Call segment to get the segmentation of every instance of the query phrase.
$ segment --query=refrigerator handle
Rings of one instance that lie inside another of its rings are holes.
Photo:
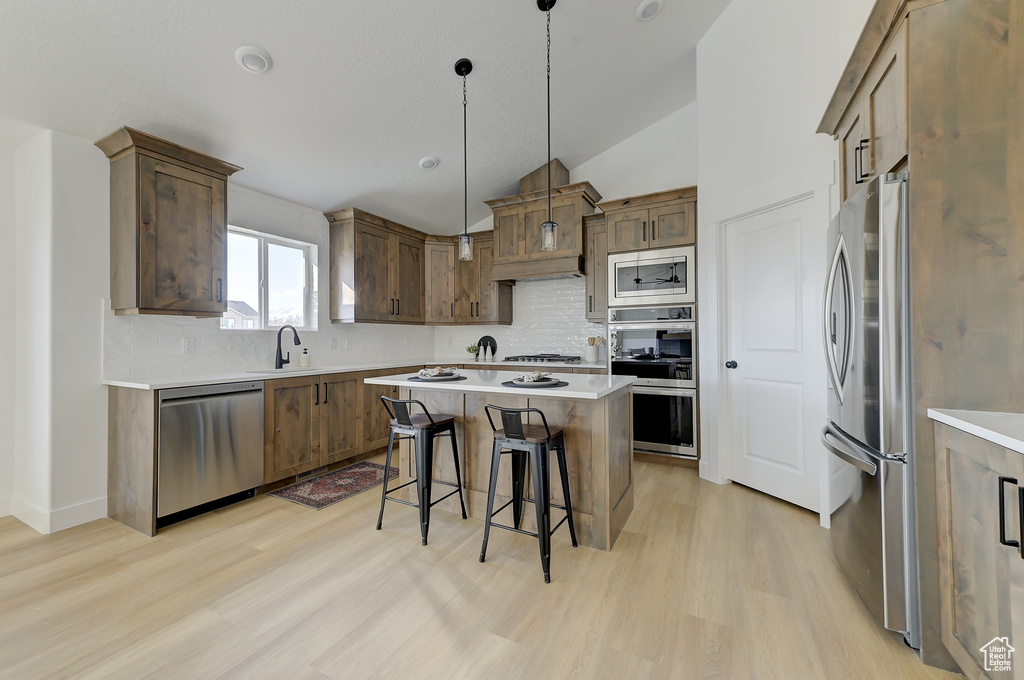
[[[843,397],[845,377],[844,367],[837,365],[838,358],[833,350],[833,308],[835,283],[842,270],[847,272],[849,267],[842,267],[843,262],[846,258],[846,247],[842,234],[840,234],[827,277],[823,305],[822,327],[826,362],[829,376],[839,404],[843,405]],[[844,349],[844,362],[849,353],[852,329],[848,318],[845,326]],[[847,297],[851,294],[852,283],[848,281],[845,287]],[[851,300],[844,300],[846,310],[850,310]]]
[[[876,475],[877,471],[877,465],[872,461],[865,457],[861,457],[860,453],[854,448],[846,449],[832,443],[828,438],[829,436],[833,437],[842,444],[847,444],[847,440],[830,425],[826,425],[822,430],[820,434],[821,441],[824,447],[834,455],[848,463],[867,473],[872,476]]]

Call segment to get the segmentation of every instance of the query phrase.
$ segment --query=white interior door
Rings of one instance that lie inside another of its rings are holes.
[[[825,268],[825,245],[827,224],[817,224],[812,196],[808,198],[728,223],[725,236],[727,277],[726,308],[728,330],[723,369],[731,416],[731,478],[735,481],[816,512],[820,509],[819,447],[816,433],[826,417],[825,366],[819,324]]]

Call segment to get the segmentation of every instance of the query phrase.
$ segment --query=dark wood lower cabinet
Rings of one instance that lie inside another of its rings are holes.
[[[1020,524],[1024,510],[1024,455],[943,424],[935,424],[935,436],[939,523],[939,559],[942,641],[967,677],[977,680],[984,678],[1024,679],[1024,655],[1020,652],[1005,657],[1006,644],[1020,646],[1024,636],[1024,564],[1020,544],[1024,536]]]
[[[264,398],[264,425],[265,429],[264,482],[269,483],[313,469],[320,465],[320,448],[321,434],[320,427],[319,376],[292,377],[265,381]]]
[[[369,450],[363,446],[364,389],[362,372],[354,372],[265,380],[264,399],[265,421],[265,483],[267,484],[317,468],[346,460]]]
[[[327,465],[348,459],[361,453],[362,387],[362,373],[320,375],[321,384],[320,447],[320,465]]]

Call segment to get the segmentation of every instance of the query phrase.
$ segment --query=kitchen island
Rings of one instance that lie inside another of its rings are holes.
[[[419,382],[410,380],[416,373],[368,378],[364,383],[399,387],[401,398],[420,400],[432,414],[454,415],[468,516],[480,519],[485,517],[493,434],[484,410],[485,404],[517,408],[533,407],[543,411],[550,425],[564,428],[575,526],[580,545],[610,551],[633,508],[632,439],[632,377],[552,373],[552,377],[568,383],[564,387],[536,388],[502,386],[516,374],[505,371],[461,370],[466,380],[439,382]],[[435,441],[434,480],[456,483],[450,442],[442,438]],[[412,447],[404,443],[397,456],[400,478],[396,485],[413,479]],[[496,507],[511,498],[511,480],[504,461],[496,493]],[[552,466],[552,503],[562,504],[562,493],[556,466]],[[434,507],[458,513],[458,499],[454,496]],[[523,528],[533,531],[532,518],[526,512]],[[411,486],[404,491],[414,496]]]

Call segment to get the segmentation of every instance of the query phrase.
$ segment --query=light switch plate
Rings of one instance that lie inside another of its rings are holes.
[[[191,355],[195,354],[196,350],[196,342],[195,338],[185,337],[182,340],[182,355]]]

